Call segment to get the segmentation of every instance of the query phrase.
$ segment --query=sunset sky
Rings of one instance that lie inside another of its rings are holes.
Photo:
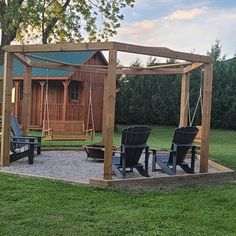
[[[236,53],[236,0],[200,0],[196,1],[188,0],[136,0],[135,7],[133,8],[128,8],[123,11],[125,19],[122,23],[122,27],[118,30],[118,34],[112,40],[120,41],[129,43],[154,46],[164,46],[174,50],[176,50],[201,54],[206,54],[215,40],[220,40],[222,45],[222,53],[226,55],[227,59],[233,57]],[[127,64],[138,56],[131,56],[127,54],[120,54],[120,59],[122,63]],[[145,62],[146,58],[143,59]]]

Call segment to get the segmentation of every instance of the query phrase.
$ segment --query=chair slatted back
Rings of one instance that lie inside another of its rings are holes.
[[[11,118],[11,130],[14,136],[18,137],[22,137],[22,133],[20,127],[17,117],[12,115]]]
[[[183,127],[175,129],[175,130],[171,147],[171,150],[175,149],[174,148],[174,143],[177,144],[192,144],[198,132],[198,128],[193,126],[188,126],[190,127]],[[189,147],[180,147],[179,149],[178,147],[177,158],[177,164],[181,164],[186,156],[189,150]],[[170,153],[169,162],[170,163],[172,163],[172,159],[173,153]]]
[[[124,148],[125,146],[126,163],[126,167],[133,166],[138,163],[141,155],[144,149],[147,145],[147,141],[151,132],[151,128],[148,126],[141,125],[143,126],[132,126],[125,129],[123,129],[121,143]]]

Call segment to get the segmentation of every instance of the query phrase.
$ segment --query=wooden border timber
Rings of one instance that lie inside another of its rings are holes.
[[[232,171],[228,172],[208,173],[202,173],[191,175],[190,174],[186,175],[180,175],[160,177],[140,178],[134,178],[115,180],[93,179],[89,179],[89,184],[93,186],[108,187],[114,187],[122,190],[135,191],[145,190],[164,189],[170,190],[171,189],[175,189],[186,185],[193,186],[199,185],[220,184],[228,182],[235,182],[236,178],[236,173]]]

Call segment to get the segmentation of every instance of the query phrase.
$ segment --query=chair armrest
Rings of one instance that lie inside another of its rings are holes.
[[[179,147],[194,147],[197,145],[195,143],[183,144],[173,143],[174,146]]]
[[[132,149],[133,147],[134,149],[139,148],[146,148],[150,146],[146,144],[144,145],[123,145],[122,143],[122,148],[126,149],[127,148],[131,149],[130,148]]]
[[[16,141],[11,141],[11,143],[20,144],[24,144],[33,145],[37,145],[37,143],[35,142],[30,142]]]

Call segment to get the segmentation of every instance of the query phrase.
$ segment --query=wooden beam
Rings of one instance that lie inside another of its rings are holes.
[[[99,68],[88,67],[84,67],[80,65],[72,65],[74,66],[68,65],[61,65],[57,63],[53,63],[39,62],[31,62],[31,66],[33,67],[42,68],[56,69],[61,70],[66,70],[76,72],[83,72],[94,73],[107,74],[107,69]]]
[[[79,67],[88,67],[106,69],[108,68],[108,66],[102,65],[94,65],[88,64],[90,65],[84,64],[77,64],[69,63],[62,61],[57,60],[44,57],[28,54],[27,53],[27,57],[39,59],[43,61],[53,62],[54,63],[62,65],[74,66]]]
[[[4,61],[4,72],[3,93],[3,98],[2,119],[2,126],[1,145],[1,149],[0,166],[8,166],[10,161],[10,142],[11,122],[11,111],[12,113],[11,106],[12,93],[13,75],[13,54],[8,52],[5,52]]]
[[[213,70],[213,65],[211,62],[210,64],[206,64],[204,67],[205,71],[204,74],[203,95],[203,102],[202,123],[202,140],[201,144],[200,163],[200,172],[203,173],[207,173],[208,171],[209,150],[209,141],[210,131],[211,111],[211,106],[212,90]]]
[[[197,63],[199,62],[195,63],[194,63],[184,68],[183,71],[184,73],[188,73],[203,66],[205,64],[201,63]]]
[[[49,44],[45,44],[25,45],[8,45],[3,47],[5,51],[18,53],[38,52],[53,52],[62,51],[60,52],[67,51],[82,51],[101,50],[108,50],[113,48],[113,42],[97,42],[95,43],[65,43]]]
[[[24,80],[23,89],[23,95],[22,114],[22,129],[23,135],[27,135],[29,134],[29,130],[31,119],[31,84],[32,68],[28,66],[25,66]]]
[[[131,53],[133,53],[147,55],[175,59],[184,60],[192,62],[194,62],[211,63],[213,60],[210,56],[200,55],[189,53],[181,52],[172,50],[165,47],[151,47],[135,45],[122,43],[114,42],[114,48],[120,51]]]
[[[17,59],[18,60],[23,64],[26,66],[30,66],[31,64],[31,60],[27,57],[26,56],[19,53],[15,53],[14,55]]]
[[[126,69],[117,69],[116,73],[119,74],[125,74],[129,75],[138,74],[183,74],[183,69],[181,68],[163,68],[157,69],[139,68],[134,68],[128,69],[128,68]]]
[[[177,67],[181,67],[186,65],[190,65],[192,63],[188,62],[182,62],[178,63],[168,64],[169,63],[162,64],[155,66],[150,66],[146,68],[162,68],[175,67],[173,68]]]
[[[182,75],[181,88],[181,95],[180,112],[180,118],[179,127],[183,127],[187,126],[188,122],[188,118],[189,100],[189,90],[190,78],[190,74],[184,74]]]
[[[116,88],[116,78],[117,56],[117,50],[113,49],[109,50],[109,58],[108,71],[106,97],[105,102],[106,112],[105,125],[104,123],[105,129],[104,127],[105,137],[105,143],[104,162],[104,171],[103,178],[106,179],[112,179],[112,156],[114,127],[115,115],[115,110]]]
[[[102,143],[104,146],[106,137],[105,125],[107,112],[106,109],[107,101],[106,103],[107,95],[107,78],[108,80],[107,76],[104,76],[104,83],[103,98],[103,111],[102,126]]]
[[[68,81],[64,81],[62,82],[64,87],[63,100],[63,107],[62,120],[65,121],[66,119],[67,110],[68,98],[68,89],[70,81],[71,80],[66,80]]]

